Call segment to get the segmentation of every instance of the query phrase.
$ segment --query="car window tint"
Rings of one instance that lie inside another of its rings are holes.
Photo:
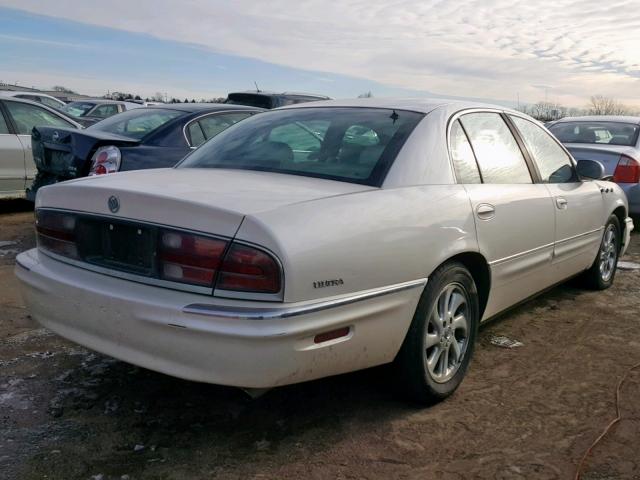
[[[379,144],[380,142],[379,138],[376,132],[365,126],[357,125],[353,125],[346,130],[343,140],[343,144],[348,144],[364,146],[371,146]]]
[[[60,109],[64,112],[70,115],[78,117],[86,115],[95,105],[95,103],[81,102],[71,102]]]
[[[313,161],[317,160],[324,135],[329,125],[329,121],[320,122],[317,121],[313,122],[295,122],[276,127],[271,130],[268,140],[272,142],[276,142],[284,144],[291,148],[293,152],[293,162],[300,162]]]
[[[450,148],[451,156],[458,183],[465,184],[474,184],[481,183],[481,179],[475,157],[469,141],[459,121],[455,121],[451,127],[450,138]]]
[[[7,101],[6,105],[17,129],[17,133],[21,135],[30,135],[34,126],[48,126],[73,127],[73,125],[43,108],[37,106],[24,103],[13,102]]]
[[[512,116],[511,118],[521,135],[527,148],[537,165],[543,182],[550,183],[565,183],[577,180],[571,160],[567,154],[550,135],[537,125],[530,121],[519,117]]]
[[[196,147],[200,145],[206,141],[205,137],[200,124],[198,121],[191,122],[188,127],[188,133],[191,147]]]
[[[90,116],[100,117],[101,118],[105,118],[114,115],[118,113],[118,105],[112,104],[104,104],[106,105],[101,105],[94,109],[90,114]]]
[[[463,115],[460,120],[469,138],[477,159],[484,183],[503,184],[512,184],[533,183],[521,150],[507,125],[499,114],[486,112],[488,113],[474,113]]]
[[[250,116],[250,113],[235,113],[217,114],[205,117],[200,119],[199,122],[204,133],[205,138],[208,140],[214,137],[234,124]]]
[[[133,109],[116,116],[112,116],[99,122],[88,129],[98,130],[122,135],[136,139],[141,139],[175,118],[185,114],[179,111],[166,109],[154,108],[146,109]]]
[[[40,102],[48,106],[55,108],[60,108],[62,105],[58,102],[54,100],[47,97],[42,96],[38,98],[42,101]]]
[[[180,164],[180,168],[217,168],[265,171],[351,182],[374,186],[380,186],[404,143],[424,115],[416,112],[375,108],[330,107],[326,108],[300,108],[276,110],[255,115],[224,131],[193,152]],[[366,144],[354,143],[348,132],[360,132],[360,136],[366,139]]]
[[[4,117],[3,113],[0,110],[0,134],[8,134],[9,132],[8,126]]]
[[[567,122],[559,122],[550,126],[549,130],[563,143],[604,144],[626,146],[636,146],[640,132],[640,125],[620,122],[594,121],[569,121]]]

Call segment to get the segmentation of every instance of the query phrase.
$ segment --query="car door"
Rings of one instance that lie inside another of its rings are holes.
[[[485,314],[485,319],[507,308],[547,287],[550,283],[549,270],[553,253],[554,233],[554,211],[549,192],[545,185],[535,183],[536,177],[516,138],[501,112],[493,111],[476,111],[463,114],[452,124],[450,134],[450,149],[458,183],[464,183],[474,213],[479,249],[489,263],[491,274],[491,291]]]
[[[29,103],[6,100],[5,104],[9,118],[13,125],[18,136],[18,139],[24,151],[23,158],[23,166],[25,171],[27,187],[31,182],[37,173],[37,169],[33,160],[31,142],[31,132],[34,126],[55,126],[76,128],[75,126],[61,117],[49,110],[43,107]]]
[[[555,213],[555,231],[553,265],[555,280],[559,281],[583,270],[590,266],[596,256],[603,232],[604,204],[600,188],[595,181],[582,181],[577,174],[573,160],[557,140],[542,128],[526,118],[513,115],[509,117],[518,131],[538,171],[541,180],[552,196]]]
[[[14,196],[23,195],[25,188],[25,155],[23,147],[17,135],[11,131],[10,127],[2,107],[2,102],[0,102],[0,197],[7,196]]]

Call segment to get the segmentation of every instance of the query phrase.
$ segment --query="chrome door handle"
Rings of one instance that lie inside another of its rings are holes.
[[[563,197],[557,197],[556,200],[556,204],[559,209],[566,209],[568,204],[568,201]]]
[[[493,205],[487,204],[481,204],[477,206],[476,211],[477,216],[481,219],[486,220],[493,218],[495,215],[495,208]]]

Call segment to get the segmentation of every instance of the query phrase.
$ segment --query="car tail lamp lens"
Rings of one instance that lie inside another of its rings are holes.
[[[216,285],[216,289],[258,293],[279,293],[281,285],[280,270],[279,266],[273,257],[261,250],[241,244],[233,243],[229,249],[220,268]]]
[[[90,170],[89,172],[89,176],[119,172],[121,161],[121,151],[115,146],[104,146],[98,148],[92,157]]]
[[[205,286],[212,286],[227,244],[224,240],[210,238],[189,233],[165,230],[161,230],[158,251],[160,277],[166,280]]]
[[[76,259],[79,258],[76,243],[76,218],[74,215],[61,212],[43,211],[39,209],[36,213],[36,226],[38,247],[63,256]]]
[[[625,155],[621,155],[620,159],[614,172],[613,179],[615,183],[638,183],[640,180],[640,164],[637,160]]]

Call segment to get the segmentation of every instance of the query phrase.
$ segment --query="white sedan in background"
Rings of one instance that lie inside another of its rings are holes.
[[[394,362],[399,382],[414,400],[426,403],[444,399],[458,387],[470,363],[479,324],[550,286],[580,273],[592,288],[605,289],[613,283],[618,258],[628,246],[632,225],[625,196],[616,184],[600,180],[604,173],[601,163],[575,160],[539,123],[520,113],[499,107],[450,101],[364,99],[306,104],[259,114],[230,128],[189,155],[176,168],[120,173],[99,178],[85,178],[40,189],[36,202],[38,247],[18,256],[16,269],[30,313],[44,326],[73,341],[125,361],[182,378],[246,388],[269,388]]]

